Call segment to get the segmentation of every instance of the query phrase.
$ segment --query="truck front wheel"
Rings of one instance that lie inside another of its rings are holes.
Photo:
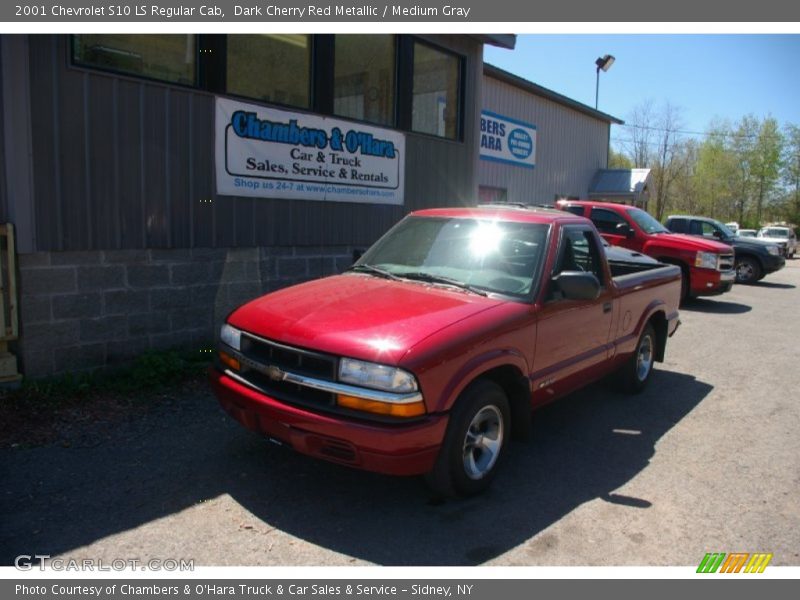
[[[735,267],[736,273],[736,282],[742,284],[750,284],[754,283],[762,278],[760,266],[754,259],[745,256],[737,258]]]
[[[437,493],[446,496],[469,496],[477,494],[488,488],[495,475],[510,432],[510,410],[506,394],[500,386],[490,380],[478,380],[467,387],[456,402],[451,415],[443,443],[433,470],[426,475],[427,484]]]

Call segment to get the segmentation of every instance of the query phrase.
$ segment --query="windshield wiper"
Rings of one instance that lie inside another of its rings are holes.
[[[359,264],[353,265],[345,270],[348,271],[359,272],[372,274],[389,279],[396,280],[401,279],[398,276],[382,268],[367,264]]]
[[[403,272],[396,275],[405,279],[422,281],[432,283],[437,283],[454,286],[485,297],[489,294],[485,291],[460,281],[443,276],[422,272]]]

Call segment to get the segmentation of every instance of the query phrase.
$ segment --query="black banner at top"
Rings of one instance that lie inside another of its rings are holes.
[[[323,0],[208,0],[204,1],[180,0],[129,1],[123,0],[14,0],[0,4],[0,21],[7,23],[46,23],[71,22],[94,23],[134,22],[267,23],[271,22],[324,23],[372,22],[403,23],[446,22],[450,23],[589,22],[692,22],[726,23],[771,22],[781,23],[800,22],[800,3],[783,0],[761,0],[757,3],[740,0],[672,0],[668,2],[643,2],[639,0],[578,0],[521,2],[517,0],[397,0],[393,2],[336,0],[331,2]]]

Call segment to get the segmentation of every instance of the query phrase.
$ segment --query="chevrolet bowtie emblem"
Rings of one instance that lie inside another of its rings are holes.
[[[276,366],[270,365],[263,369],[264,374],[274,381],[282,381],[285,377],[285,372]]]

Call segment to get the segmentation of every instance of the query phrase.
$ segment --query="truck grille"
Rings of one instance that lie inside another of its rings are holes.
[[[734,263],[735,263],[733,254],[721,254],[719,261],[719,271],[724,272],[732,270],[734,267]]]
[[[335,357],[281,344],[243,332],[241,338],[241,353],[246,360],[242,361],[241,377],[265,393],[277,399],[288,403],[323,406],[335,406],[334,394],[285,381],[275,381],[263,371],[268,367],[273,366],[285,371],[309,377],[335,382],[337,370],[337,361]]]

